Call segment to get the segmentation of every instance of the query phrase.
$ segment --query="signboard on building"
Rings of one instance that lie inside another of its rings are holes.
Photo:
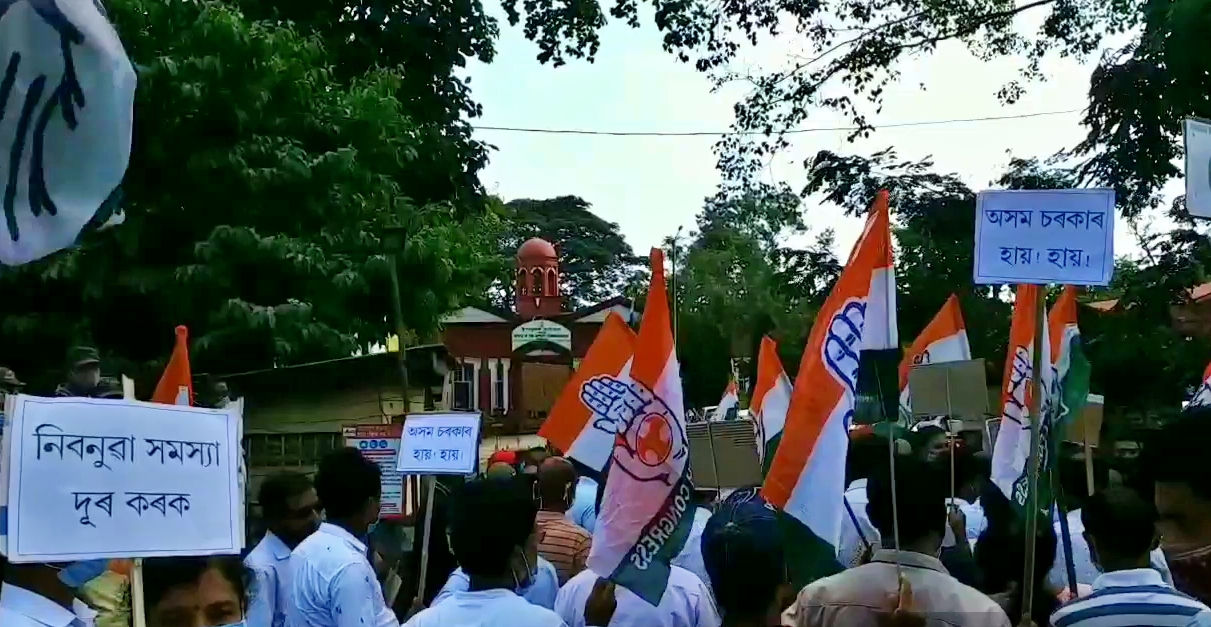
[[[356,448],[368,459],[372,461],[379,467],[381,474],[380,518],[389,520],[402,518],[406,514],[405,507],[405,486],[402,474],[395,469],[400,448],[403,425],[399,424],[345,426],[342,431],[346,446]]]
[[[534,320],[515,327],[511,334],[511,346],[514,351],[525,345],[537,342],[547,342],[555,344],[569,351],[571,350],[572,335],[569,328],[549,320]]]

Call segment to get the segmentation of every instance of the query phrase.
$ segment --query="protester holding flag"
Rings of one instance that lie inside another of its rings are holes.
[[[790,585],[786,575],[786,561],[775,510],[757,497],[746,501],[734,501],[723,504],[708,523],[702,537],[703,560],[722,620],[721,627],[773,627],[781,624],[783,601],[789,597]]]
[[[764,475],[768,470],[780,441],[786,420],[786,415],[791,397],[792,387],[777,351],[777,344],[768,336],[763,336],[759,350],[757,379],[751,402],[752,418],[756,432],[756,441],[758,456]]]

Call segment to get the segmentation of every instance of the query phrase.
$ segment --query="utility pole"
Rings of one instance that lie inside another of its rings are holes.
[[[393,324],[397,338],[397,352],[402,389],[403,410],[404,416],[408,413],[410,405],[409,400],[409,377],[406,358],[406,343],[405,328],[402,315],[401,292],[398,270],[399,257],[405,246],[407,235],[407,228],[402,226],[395,226],[384,229],[383,245],[388,258],[389,272],[391,287],[391,301],[393,316]]]

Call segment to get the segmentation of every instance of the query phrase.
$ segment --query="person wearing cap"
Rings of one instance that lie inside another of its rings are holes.
[[[18,379],[12,369],[5,367],[0,367],[0,417],[3,417],[3,408],[5,397],[10,394],[19,394],[25,384]]]
[[[702,559],[722,622],[720,627],[773,627],[781,625],[782,600],[788,598],[789,586],[786,558],[775,510],[760,498],[727,501],[709,518],[701,537]]]
[[[99,353],[95,348],[84,346],[76,346],[69,351],[68,362],[68,381],[59,385],[55,391],[55,397],[70,397],[91,396],[100,382],[100,364]]]

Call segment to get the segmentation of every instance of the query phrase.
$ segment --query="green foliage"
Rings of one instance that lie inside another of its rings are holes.
[[[397,96],[406,81],[399,71],[384,69],[342,75],[322,38],[279,23],[251,21],[227,3],[114,0],[107,8],[139,73],[133,152],[124,187],[127,204],[126,224],[87,236],[79,247],[0,275],[0,291],[14,295],[0,314],[0,354],[26,378],[57,369],[68,346],[79,341],[97,345],[112,369],[135,370],[167,357],[175,324],[190,326],[195,371],[227,372],[346,356],[384,339],[389,327],[388,257],[381,241],[385,228],[397,225],[408,228],[406,245],[399,255],[406,325],[423,335],[435,329],[440,316],[485,288],[500,220],[465,184],[460,191],[413,187],[414,174],[446,167],[431,140],[442,128],[410,119]]]

